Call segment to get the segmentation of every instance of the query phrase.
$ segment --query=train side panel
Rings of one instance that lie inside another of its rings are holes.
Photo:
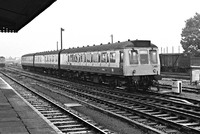
[[[60,51],[47,51],[49,52],[45,52],[37,53],[35,55],[35,67],[36,71],[37,71],[45,73],[44,72],[46,73],[53,74],[57,73],[58,74],[60,62],[59,64],[59,60],[60,61],[59,57],[60,57],[59,55]]]
[[[69,79],[80,79],[88,81],[92,81],[98,83],[105,83],[113,87],[125,85],[127,87],[135,87],[136,90],[139,87],[143,87],[147,89],[154,84],[158,80],[156,76],[160,76],[160,65],[157,46],[146,40],[136,40],[132,41],[128,40],[128,41],[102,45],[94,46],[96,45],[79,48],[75,48],[59,51],[55,51],[36,53],[33,57],[33,65],[35,69],[44,73],[54,74],[58,74],[63,76]],[[29,64],[27,60],[26,62],[23,62],[23,65]],[[28,59],[27,54],[26,57],[22,59]]]
[[[102,74],[113,75],[123,75],[123,70],[119,65],[119,50],[114,51],[114,50],[110,51],[95,52],[75,53],[61,53],[61,59],[60,68],[63,70],[70,70],[75,71],[88,72]]]
[[[21,64],[23,69],[34,70],[34,55],[36,54],[26,54],[28,55],[23,55],[21,59]]]

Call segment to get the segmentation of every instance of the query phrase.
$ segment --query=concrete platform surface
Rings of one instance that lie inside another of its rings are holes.
[[[19,96],[18,95],[11,86],[0,77],[0,134],[57,134],[57,132],[40,116]]]

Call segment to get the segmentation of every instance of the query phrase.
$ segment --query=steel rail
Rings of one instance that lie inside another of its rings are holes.
[[[10,79],[24,88],[30,92],[24,91],[20,94],[37,109],[38,109],[39,112],[51,122],[60,130],[65,133],[65,132],[78,133],[83,133],[106,134],[111,133],[113,132],[106,130],[108,129],[102,129],[102,126],[99,126],[93,123],[90,122],[92,121],[85,117],[79,116],[76,111],[74,111],[55,101],[35,91],[23,84],[17,80],[6,74],[2,72],[1,72],[3,75]]]

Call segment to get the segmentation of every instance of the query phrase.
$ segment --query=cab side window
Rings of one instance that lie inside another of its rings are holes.
[[[110,63],[115,63],[116,61],[116,53],[114,52],[110,52]]]
[[[91,62],[91,53],[87,53],[86,57],[87,55],[87,62]]]
[[[148,51],[146,50],[140,50],[140,64],[148,64],[149,60],[148,62]]]
[[[138,54],[137,50],[129,50],[129,60],[130,64],[138,64]]]
[[[158,63],[157,56],[157,51],[155,50],[149,50],[150,59],[150,63],[153,64],[157,64]]]
[[[101,61],[102,63],[106,63],[107,61],[107,52],[102,52],[101,55]]]
[[[120,52],[120,63],[123,63],[124,59],[124,54],[121,50]]]

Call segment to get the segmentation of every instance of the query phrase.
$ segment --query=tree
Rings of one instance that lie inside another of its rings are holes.
[[[183,48],[185,51],[186,52],[192,53],[192,55],[200,55],[200,14],[196,13],[194,17],[187,20],[186,19],[186,24],[185,28],[182,29],[181,40],[180,44],[181,43]]]

